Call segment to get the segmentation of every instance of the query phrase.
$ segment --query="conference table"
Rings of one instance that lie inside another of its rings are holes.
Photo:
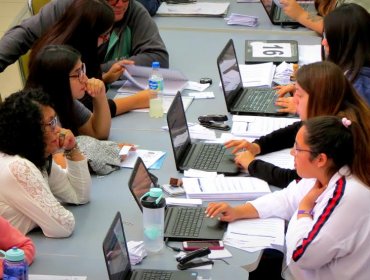
[[[228,40],[233,38],[239,63],[244,63],[244,45],[246,40],[282,39],[297,40],[299,44],[314,45],[320,44],[320,37],[313,32],[303,28],[288,30],[271,24],[260,3],[238,3],[232,1],[229,12],[252,13],[259,16],[260,22],[256,28],[226,25],[223,18],[182,17],[154,17],[170,55],[170,68],[177,69],[183,72],[190,81],[198,81],[203,77],[212,78],[213,84],[206,90],[214,92],[215,99],[195,99],[186,112],[188,122],[196,122],[199,115],[216,113],[228,115],[222,91],[219,85],[219,78],[216,61],[217,57]],[[87,276],[89,280],[108,279],[102,248],[102,242],[116,212],[121,211],[127,240],[143,241],[142,228],[142,215],[128,188],[128,181],[132,170],[123,168],[105,176],[93,176],[93,181],[90,203],[80,206],[65,206],[75,214],[76,228],[71,237],[63,239],[46,238],[40,230],[29,233],[36,245],[37,253],[34,263],[30,268],[30,274],[67,275]],[[160,170],[151,170],[159,179],[159,183],[168,183],[169,177],[183,177],[176,169],[168,132],[161,128],[166,125],[166,118],[149,118],[148,113],[130,112],[113,118],[109,139],[116,142],[137,144],[139,148],[166,152],[166,157]],[[250,253],[227,246],[233,257],[226,259],[227,263],[217,260],[211,270],[195,269],[203,279],[227,279],[231,274],[233,279],[248,279],[248,271],[253,271],[258,265],[262,252]],[[133,268],[145,268],[176,269],[175,252],[166,247],[159,253],[150,255]],[[113,98],[122,82],[116,82],[107,94]],[[174,243],[176,247],[181,243]]]

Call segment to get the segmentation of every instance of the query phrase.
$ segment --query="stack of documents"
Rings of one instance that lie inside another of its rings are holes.
[[[161,151],[156,151],[148,150],[138,149],[134,151],[130,151],[124,161],[121,162],[120,166],[126,168],[134,168],[136,161],[138,157],[141,157],[145,165],[148,169],[159,169],[157,163],[159,163],[160,167],[162,162],[164,158],[165,152]]]
[[[284,231],[285,224],[283,219],[277,218],[269,218],[267,219],[245,219],[229,223],[228,228],[223,240],[225,244],[234,247],[250,252],[254,252],[262,250],[266,248],[272,248],[284,252],[284,246],[285,242]]]
[[[243,84],[243,87],[271,87],[276,67],[271,61],[266,63],[251,64],[243,65],[239,65],[240,72]]]
[[[172,5],[163,1],[157,12],[157,15],[162,16],[214,16],[219,17],[226,15],[230,2],[222,3],[200,2],[196,3],[182,4],[178,4]]]
[[[257,26],[258,22],[258,17],[240,14],[234,13],[233,13],[229,16],[231,17],[225,18],[225,19],[228,25],[241,25],[246,26],[253,27]]]
[[[251,177],[226,177],[223,175],[217,175],[216,177],[194,178],[183,178],[183,187],[188,198],[200,198],[204,200],[251,200],[271,192],[269,186],[265,181]]]
[[[279,85],[286,85],[290,83],[291,83],[290,78],[292,76],[293,72],[293,63],[288,63],[284,61],[285,62],[280,63],[276,68],[275,74],[273,79],[274,83],[278,84]]]
[[[128,248],[130,261],[131,265],[135,265],[141,262],[143,258],[147,257],[147,253],[144,247],[144,242],[142,241],[130,241],[126,243]]]

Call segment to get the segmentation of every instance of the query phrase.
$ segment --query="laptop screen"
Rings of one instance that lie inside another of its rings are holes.
[[[142,207],[140,201],[141,197],[150,190],[151,187],[155,187],[156,186],[152,180],[148,171],[144,163],[140,157],[139,156],[136,162],[129,181],[129,186],[130,190],[136,201],[138,205],[142,212]]]
[[[227,107],[229,112],[232,105],[234,100],[239,92],[243,87],[238,62],[236,56],[235,48],[232,39],[230,39],[219,56],[217,60],[218,67],[221,81],[225,97]]]
[[[108,272],[109,278],[111,280],[118,280],[127,279],[125,278],[131,271],[131,264],[130,264],[128,252],[120,213],[118,211],[104,240],[103,245],[103,251]]]
[[[174,155],[177,168],[179,170],[179,165],[187,149],[191,144],[191,140],[188,128],[187,123],[180,92],[178,92],[175,97],[168,111],[167,116],[167,120],[169,132],[173,148]]]
[[[264,7],[264,8],[269,16],[273,14],[271,12],[272,8],[272,4],[273,0],[261,0],[261,2]]]

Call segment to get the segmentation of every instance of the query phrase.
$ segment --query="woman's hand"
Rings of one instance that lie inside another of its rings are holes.
[[[250,164],[255,158],[255,156],[249,151],[244,151],[246,152],[241,152],[237,154],[234,160],[237,165],[242,167],[243,169],[248,170],[248,168]]]
[[[297,2],[296,0],[280,0],[280,3],[285,14],[291,18],[295,20],[299,20],[298,19],[305,11]]]
[[[282,86],[277,86],[273,88],[277,90],[276,93],[276,95],[280,96],[278,97],[282,97],[284,96],[288,93],[293,94],[295,90],[295,85],[293,84],[290,84]]]
[[[121,77],[125,70],[125,65],[133,65],[134,63],[134,61],[130,60],[120,60],[112,65],[110,69],[107,72],[103,73],[103,81],[106,83],[112,83],[116,81]]]
[[[106,94],[104,82],[98,79],[92,78],[90,80],[89,78],[87,82],[86,89],[87,93],[93,98],[106,98]]]
[[[284,108],[278,109],[278,112],[288,113],[292,114],[296,114],[297,110],[296,108],[296,104],[293,99],[293,97],[281,97],[276,100],[275,105],[282,107]]]
[[[299,210],[305,210],[309,212],[314,208],[316,201],[321,194],[325,191],[326,187],[323,187],[319,181],[317,180],[315,184],[309,192],[303,198],[299,204]]]
[[[232,207],[228,204],[224,202],[216,203],[212,202],[210,203],[209,203],[207,207],[206,212],[207,217],[214,218],[218,217],[217,218],[221,221],[231,222],[237,219],[237,211]]]
[[[69,150],[73,149],[76,145],[76,139],[72,131],[67,129],[61,128],[60,132],[59,133],[59,147],[65,150]]]
[[[255,143],[251,143],[246,140],[232,140],[225,142],[224,145],[227,149],[232,147],[236,147],[232,150],[233,155],[240,151],[249,150],[252,155],[256,155],[260,153],[260,147],[259,145]]]

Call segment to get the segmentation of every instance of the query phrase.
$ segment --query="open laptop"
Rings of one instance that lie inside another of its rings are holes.
[[[167,113],[167,122],[177,170],[183,171],[191,168],[206,171],[210,171],[230,175],[234,175],[239,172],[238,168],[234,162],[234,155],[221,144],[195,143],[191,143],[191,140],[182,100],[180,93],[178,92],[173,101]]]
[[[195,272],[171,270],[146,270],[142,269],[138,270],[133,270],[130,263],[129,255],[122,221],[120,212],[117,212],[103,242],[103,251],[109,277],[109,280],[126,280],[130,279],[141,280],[160,280],[165,279],[178,280],[193,280],[197,279],[197,273]]]
[[[217,59],[217,64],[219,72],[227,109],[232,114],[272,116],[286,115],[286,114],[278,112],[279,107],[275,105],[275,102],[278,97],[273,89],[269,88],[244,88],[241,77],[239,66],[236,55],[234,44],[232,39],[230,39],[220,54]]]
[[[272,24],[277,25],[299,26],[301,25],[296,21],[287,16],[283,11],[282,8],[277,5],[276,5],[274,0],[260,0]],[[314,1],[310,0],[299,0],[301,1],[297,1],[301,7],[311,13],[317,14],[317,12],[315,8]]]
[[[164,238],[170,240],[175,240],[179,241],[188,240],[221,240],[227,227],[227,223],[218,221],[217,219],[210,219],[205,216],[205,207],[188,207],[172,206],[170,207],[166,207],[165,211],[164,232]],[[142,211],[140,200],[143,194],[147,193],[151,187],[155,186],[147,169],[141,158],[139,157],[136,162],[129,181],[129,188],[136,202],[141,210]]]

